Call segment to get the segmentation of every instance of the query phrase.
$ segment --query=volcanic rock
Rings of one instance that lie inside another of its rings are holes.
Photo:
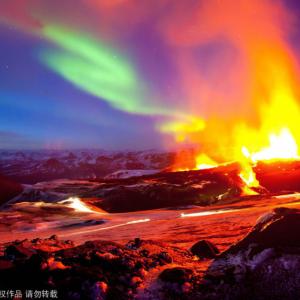
[[[193,270],[189,268],[183,267],[175,267],[173,268],[168,268],[164,270],[161,273],[158,278],[159,279],[158,283],[159,283],[156,289],[153,294],[151,299],[161,299],[165,300],[170,299],[188,299],[189,295],[192,289],[195,284],[195,280],[196,276]]]
[[[140,247],[142,244],[142,240],[139,238],[135,238],[134,240],[130,241],[126,244],[126,247],[130,249],[136,249],[140,248]]]
[[[209,241],[205,240],[201,240],[193,245],[190,250],[192,253],[200,258],[215,258],[219,252],[218,248]]]
[[[32,247],[24,247],[24,243],[20,243],[20,244],[11,245],[6,248],[5,252],[5,256],[7,257],[19,259],[24,258],[29,258],[34,254],[36,253],[36,250],[31,248]]]
[[[261,218],[248,235],[242,240],[217,257],[205,274],[205,282],[200,289],[200,293],[197,297],[201,295],[203,299],[228,299],[232,300],[239,299],[283,299],[287,300],[300,299],[300,276],[299,272],[300,264],[300,236],[297,229],[300,228],[300,211],[286,208],[279,208]]]
[[[23,189],[22,185],[14,181],[0,175],[0,205],[4,204],[5,203],[19,194],[23,191]]]
[[[83,198],[95,197],[101,199],[98,204],[101,208],[110,213],[135,211],[171,207],[175,207],[189,205],[209,205],[229,198],[241,196],[243,183],[237,174],[235,169],[231,170],[229,166],[226,171],[212,170],[208,170],[162,173],[124,179],[113,179],[104,181],[100,186],[84,193],[80,195]]]
[[[182,284],[190,280],[193,272],[189,269],[188,268],[176,267],[177,268],[172,268],[166,269],[159,275],[159,279],[166,282]]]
[[[5,254],[0,259],[0,289],[8,289],[17,287],[22,290],[30,287],[34,289],[57,290],[59,299],[132,299],[139,289],[145,289],[148,274],[152,272],[156,273],[160,272],[161,268],[171,263],[180,264],[187,262],[193,263],[193,256],[187,251],[158,242],[136,239],[127,244],[135,244],[134,248],[107,241],[90,241],[76,247],[68,241],[61,241],[55,235],[47,239],[37,239],[30,241],[13,242],[6,245]],[[178,268],[161,275],[164,280],[171,280],[180,285],[185,284],[184,290],[188,290],[189,286],[188,282],[191,276],[191,269]],[[25,255],[20,256],[12,255],[12,249],[22,246],[22,254],[26,249]]]
[[[241,241],[222,254],[224,256],[229,252],[237,252],[251,245],[258,245],[264,249],[268,248],[293,247],[300,247],[300,236],[297,230],[294,229],[300,228],[300,210],[286,208],[282,207],[275,209],[270,213],[260,218],[257,223],[249,234]]]
[[[73,242],[69,240],[63,241],[59,240],[55,234],[50,237],[45,239],[41,239],[37,238],[30,241],[26,239],[21,241],[16,241],[9,243],[6,247],[4,251],[4,256],[8,257],[12,256],[16,258],[20,258],[26,259],[30,258],[34,254],[35,254],[39,251],[48,252],[52,252],[57,251],[62,249],[66,249],[74,246]]]

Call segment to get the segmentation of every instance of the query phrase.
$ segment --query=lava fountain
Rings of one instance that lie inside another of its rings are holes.
[[[193,154],[193,165],[185,166],[186,161],[179,155],[175,163],[175,169],[201,169],[214,167],[221,163],[232,162],[238,162],[240,166],[240,177],[245,184],[245,194],[256,193],[251,189],[260,186],[253,168],[259,161],[270,162],[278,160],[299,160],[298,146],[300,142],[299,122],[300,118],[299,99],[299,72],[296,59],[289,41],[289,36],[291,25],[288,21],[293,19],[291,12],[279,2],[265,1],[229,1],[222,2],[212,0],[204,3],[194,17],[199,30],[193,34],[193,43],[200,46],[221,36],[231,43],[242,61],[243,68],[233,68],[226,74],[221,74],[221,80],[226,82],[226,77],[233,77],[236,88],[241,90],[239,102],[245,104],[246,113],[241,113],[237,110],[234,114],[224,116],[222,107],[218,107],[210,114],[203,117],[203,129],[191,135],[190,131],[180,132],[181,138],[194,144],[199,150]],[[199,99],[204,98],[207,94],[221,96],[216,93],[209,93],[206,85],[205,96],[201,90],[203,83],[199,75],[198,90],[193,86],[193,97]],[[221,102],[229,106],[231,102],[228,96],[222,95]],[[199,100],[190,100],[194,107],[200,107],[194,103]],[[233,59],[231,66],[238,66]],[[195,68],[189,73],[195,75]],[[186,43],[190,42],[181,37]],[[201,110],[196,113],[201,115]],[[188,81],[188,72],[186,77]]]

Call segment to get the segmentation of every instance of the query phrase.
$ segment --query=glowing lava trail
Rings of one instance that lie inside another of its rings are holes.
[[[220,210],[204,211],[200,212],[190,213],[181,213],[180,217],[184,218],[189,217],[199,217],[212,215],[221,214],[229,213],[239,211],[242,209],[222,209]],[[245,210],[244,208],[243,210]]]
[[[70,236],[75,235],[88,233],[100,231],[111,229],[119,227],[141,223],[149,222],[151,220],[148,218],[146,219],[141,219],[129,221],[125,223],[118,224],[105,227],[98,228],[90,230],[80,231],[67,234],[61,235],[62,236]]]
[[[79,197],[71,197],[67,199],[59,202],[57,203],[62,204],[63,204],[67,206],[68,207],[73,208],[76,212],[91,213],[104,214],[100,212],[92,209],[78,198]]]

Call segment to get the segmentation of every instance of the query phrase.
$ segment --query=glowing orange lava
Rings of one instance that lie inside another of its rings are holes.
[[[296,142],[294,138],[288,128],[284,128],[277,134],[270,134],[269,139],[269,146],[263,148],[259,151],[255,153],[250,153],[248,149],[245,147],[242,148],[242,151],[245,156],[255,163],[255,162],[265,160],[263,161],[268,161],[282,159],[299,159],[298,151],[298,147]]]
[[[230,94],[226,93],[218,95],[218,84],[211,84],[212,90],[208,90],[206,82],[200,79],[206,76],[196,76],[193,67],[186,78],[187,84],[192,92],[191,97],[188,101],[196,115],[201,115],[202,109],[204,114],[201,130],[194,132],[184,131],[185,127],[181,126],[180,136],[182,140],[188,141],[196,146],[199,152],[194,153],[194,166],[186,165],[186,160],[179,157],[175,163],[178,168],[200,169],[214,167],[221,163],[236,162],[240,164],[240,177],[245,185],[244,194],[253,194],[259,185],[254,169],[258,161],[271,162],[278,160],[296,160],[300,159],[298,147],[300,143],[300,132],[299,128],[300,112],[299,100],[300,92],[300,74],[297,60],[287,38],[289,28],[283,25],[286,21],[289,13],[284,7],[271,5],[268,1],[226,1],[227,5],[223,5],[218,1],[208,1],[207,13],[213,13],[218,21],[211,33],[199,38],[200,42],[222,33],[233,44],[243,63],[242,67],[232,68],[222,73],[221,82],[233,77],[235,90],[240,90],[238,101],[233,102]],[[254,25],[253,20],[253,15],[259,15],[260,19]],[[206,103],[201,102],[207,95],[211,96]],[[234,110],[230,113],[225,114],[228,107]],[[199,24],[203,24],[205,18],[199,18]],[[244,108],[239,110],[238,105]],[[234,57],[232,64],[236,62]],[[214,103],[215,99],[220,102]],[[208,17],[207,22],[212,19]]]
[[[217,162],[216,162],[208,156],[207,155],[202,153],[196,156],[196,168],[194,169],[206,169],[213,168],[219,165],[218,164]]]
[[[58,203],[63,204],[73,209],[77,212],[82,213],[101,213],[98,211],[94,210],[91,208],[77,197],[70,197],[69,199],[63,200]]]

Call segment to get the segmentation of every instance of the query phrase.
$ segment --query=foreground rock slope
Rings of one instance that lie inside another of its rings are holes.
[[[300,210],[276,207],[272,212],[261,217],[249,233],[240,241],[218,255],[216,247],[208,241],[199,241],[189,250],[150,240],[135,239],[123,244],[106,241],[92,241],[76,246],[70,241],[62,241],[55,236],[45,239],[15,241],[2,245],[0,261],[0,289],[39,289],[58,290],[59,299],[202,299],[210,300],[223,299],[233,300],[238,299],[300,299],[300,276],[298,271],[300,266],[300,236],[297,231],[300,226]]]
[[[202,294],[206,295],[205,299],[287,299],[300,299],[300,276],[299,272],[300,264],[300,237],[299,233],[300,223],[300,211],[295,209],[277,208],[273,212],[261,217],[250,233],[242,240],[221,254],[210,266],[205,275],[205,283],[202,287]]]

